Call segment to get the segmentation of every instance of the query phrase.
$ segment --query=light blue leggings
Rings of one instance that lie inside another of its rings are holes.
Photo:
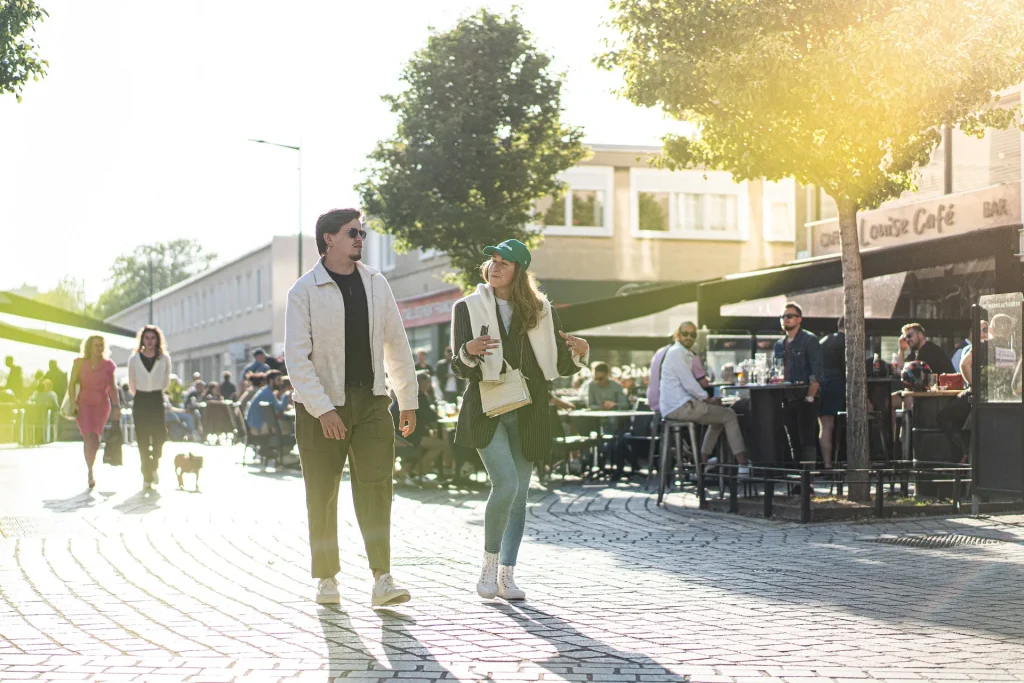
[[[515,565],[525,526],[527,497],[532,473],[532,464],[524,458],[522,452],[517,411],[513,411],[499,417],[499,423],[492,439],[486,447],[478,450],[491,482],[491,488],[485,511],[485,552],[498,553],[501,565]]]

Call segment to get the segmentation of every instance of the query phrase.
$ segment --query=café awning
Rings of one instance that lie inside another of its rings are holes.
[[[73,312],[43,303],[9,292],[0,292],[0,314],[4,314],[98,332],[119,336],[134,337],[135,331],[110,324],[83,314]]]
[[[558,312],[560,320],[564,329],[571,332],[633,319],[667,310],[680,304],[697,301],[697,282],[689,282],[657,286],[638,292],[588,301],[558,308]],[[617,338],[613,341],[616,345],[621,342],[630,345],[627,337]]]
[[[760,330],[777,328],[778,320],[774,317],[747,317],[722,315],[722,306],[730,304],[843,286],[841,255],[835,254],[793,262],[770,268],[733,275],[700,284],[698,288],[698,324],[713,329]],[[979,259],[992,258],[995,264],[995,286],[997,292],[1022,291],[1022,280],[1018,258],[1020,225],[1008,225],[933,239],[925,243],[908,244],[862,251],[862,270],[865,279],[919,269],[949,265]],[[869,319],[865,322],[869,333],[897,333],[905,320]],[[926,328],[937,333],[958,331],[966,321],[942,319],[933,320],[919,319]],[[810,329],[832,329],[836,318],[804,317],[804,326]]]

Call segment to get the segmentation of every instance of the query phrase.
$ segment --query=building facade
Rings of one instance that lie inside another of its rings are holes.
[[[544,242],[534,251],[532,268],[549,298],[557,305],[566,305],[638,290],[655,283],[699,281],[785,262],[795,257],[798,191],[792,180],[769,182],[761,180],[737,182],[726,172],[694,170],[676,171],[652,168],[651,160],[660,148],[594,145],[589,158],[560,176],[568,188],[564,196],[548,198],[537,204],[542,223],[532,228],[544,235]],[[412,346],[425,349],[432,361],[437,360],[449,340],[451,307],[462,294],[442,280],[449,263],[442,255],[419,251],[400,255],[385,270],[399,303]],[[600,330],[608,334],[668,334],[679,321],[674,311],[636,323],[622,323],[618,329]]]

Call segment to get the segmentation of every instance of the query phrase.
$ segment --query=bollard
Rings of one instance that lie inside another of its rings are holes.
[[[705,484],[705,478],[704,463],[698,461],[696,469],[699,501],[699,509],[707,509],[707,498]]]
[[[774,481],[769,481],[769,474],[768,470],[765,470],[764,481],[764,512],[763,514],[765,518],[771,518],[773,514]]]
[[[729,509],[730,513],[738,513],[738,500],[737,496],[738,476],[738,469],[733,465],[729,478]]]
[[[880,468],[876,473],[875,502],[874,509],[876,517],[883,517],[884,511],[884,473]]]
[[[953,509],[954,513],[959,513],[961,509],[961,488],[962,482],[961,477],[961,473],[958,469],[955,475],[953,505]]]
[[[811,474],[808,469],[804,469],[801,473],[801,523],[809,523],[811,518]]]

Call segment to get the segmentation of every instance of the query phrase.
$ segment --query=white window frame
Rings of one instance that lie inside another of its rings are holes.
[[[637,167],[630,169],[630,232],[632,237],[640,239],[664,239],[737,242],[748,240],[749,216],[749,185],[747,181],[735,182],[730,173],[722,171],[683,170],[677,171]],[[707,195],[735,195],[737,229],[731,233],[707,230],[683,230],[678,228],[678,207],[680,194],[692,194],[703,195],[703,216],[706,224],[708,214]],[[642,231],[639,227],[639,196],[641,192],[669,194],[669,230],[664,232],[658,231]]]
[[[558,226],[544,225],[536,223],[530,225],[529,230],[551,236],[594,237],[612,237],[614,233],[614,166],[577,166],[558,174],[557,178],[568,186],[562,199],[564,206],[565,224]],[[575,227],[571,225],[571,215],[572,209],[571,198],[573,190],[584,191],[599,191],[604,193],[603,220],[604,225],[600,227]]]
[[[256,306],[257,310],[262,309],[264,305],[263,279],[263,268],[257,268],[255,272],[256,273],[255,278]]]
[[[794,179],[788,178],[778,181],[764,180],[762,194],[762,221],[765,242],[794,242],[796,238],[796,219],[795,215],[796,201],[796,188]],[[773,218],[774,206],[778,204],[785,204],[788,210],[789,228],[787,232],[778,232]]]
[[[393,235],[387,234],[381,234],[381,266],[380,270],[383,272],[389,272],[395,270],[397,266],[397,255],[393,247],[394,241]]]

